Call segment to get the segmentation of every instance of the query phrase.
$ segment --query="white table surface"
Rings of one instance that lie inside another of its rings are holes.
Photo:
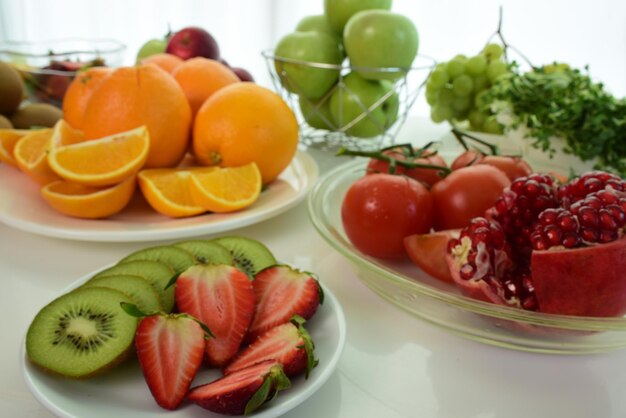
[[[565,356],[531,354],[488,346],[451,335],[396,308],[369,290],[354,274],[350,264],[321,239],[308,221],[306,206],[304,202],[283,215],[256,225],[235,231],[263,241],[281,260],[315,272],[338,298],[345,312],[348,332],[346,346],[335,373],[318,392],[285,416],[292,418],[327,417],[355,418],[374,417],[503,418],[552,417],[582,418],[597,417],[626,417],[626,350],[601,355]],[[22,377],[20,352],[25,332],[36,312],[68,285],[84,274],[116,261],[130,252],[155,243],[89,243],[49,238],[19,231],[0,223],[0,262],[2,287],[0,291],[0,325],[3,335],[0,351],[0,417],[19,417],[40,418],[52,416],[29,392]],[[444,126],[433,126],[419,119],[403,131],[416,134],[400,138],[426,142],[446,131]],[[311,152],[319,162],[321,172],[342,161],[322,152]]]

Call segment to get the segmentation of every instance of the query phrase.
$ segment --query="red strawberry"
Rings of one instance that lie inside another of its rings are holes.
[[[167,314],[160,313],[146,316],[139,323],[135,337],[135,345],[137,354],[145,379],[154,398],[161,407],[172,410],[177,408],[185,397],[189,389],[190,385],[202,363],[206,342],[207,329],[198,323],[196,319],[184,314]],[[144,315],[135,309],[133,305],[126,304],[125,310],[136,317]]]
[[[265,360],[273,360],[282,364],[285,374],[290,377],[299,374],[304,371],[307,378],[310,372],[318,363],[314,356],[314,344],[308,332],[303,325],[305,321],[302,317],[296,316],[290,322],[277,326],[262,334],[250,345],[238,354],[223,371],[227,375]]]
[[[298,315],[308,320],[314,315],[319,304],[323,303],[323,292],[317,280],[309,273],[303,272],[284,265],[277,265],[263,270],[255,276],[253,283],[257,308],[248,333],[247,341],[252,341],[257,337],[275,326],[289,322],[294,315]]]
[[[238,351],[250,324],[255,310],[255,297],[252,285],[247,275],[233,266],[223,265],[194,265],[181,274],[176,281],[175,298],[179,311],[187,313],[197,318],[209,327],[215,338],[208,340],[206,347],[206,356],[209,364],[220,367],[225,365]]]
[[[217,413],[233,415],[249,414],[268,401],[272,399],[277,392],[290,387],[290,381],[284,373],[281,364],[269,360],[238,371],[207,384],[193,388],[187,398],[204,408]]]

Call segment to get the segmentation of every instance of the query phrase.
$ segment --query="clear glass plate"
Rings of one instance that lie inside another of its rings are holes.
[[[429,276],[408,260],[394,261],[381,260],[364,255],[352,246],[344,232],[341,219],[341,205],[346,192],[350,185],[365,173],[366,160],[361,158],[340,166],[322,176],[309,195],[308,204],[309,216],[315,228],[330,245],[353,263],[356,275],[372,290],[396,306],[418,317],[453,333],[488,344],[527,351],[568,354],[579,354],[609,351],[626,347],[626,318],[600,318],[565,316],[532,312],[483,302],[462,296],[454,285],[442,282]]]

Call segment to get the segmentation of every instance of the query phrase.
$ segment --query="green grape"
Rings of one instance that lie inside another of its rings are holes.
[[[483,48],[482,52],[486,57],[488,61],[498,60],[503,54],[504,53],[503,49],[499,44],[491,43],[490,43]]]
[[[495,134],[502,134],[503,130],[501,124],[497,121],[495,116],[488,116],[485,120],[483,126],[483,130],[488,133]]]
[[[452,87],[447,86],[445,87],[439,91],[438,99],[438,103],[445,106],[450,106],[454,100],[455,99],[455,95],[452,90]]]
[[[466,120],[469,114],[469,109],[458,110],[454,109],[453,110],[453,118],[457,121],[462,121]]]
[[[508,72],[508,68],[506,63],[502,61],[493,61],[488,64],[486,71],[487,76],[492,84],[502,75]]]
[[[453,112],[452,107],[440,104],[438,104],[431,108],[431,119],[436,123],[440,123],[446,120],[450,120],[453,116]]]
[[[481,109],[487,104],[483,101],[484,97],[487,92],[487,90],[483,90],[475,95],[474,98],[474,106],[479,109]]]
[[[454,111],[465,111],[470,109],[471,105],[471,100],[469,96],[465,96],[463,97],[455,97],[454,101],[452,103],[452,107]]]
[[[490,84],[489,78],[484,74],[483,74],[473,77],[473,92],[478,93],[489,88]]]
[[[435,105],[437,103],[439,94],[439,90],[428,90],[428,88],[427,87],[425,94],[426,99],[427,103],[431,106]]]
[[[455,60],[459,60],[464,63],[467,59],[468,59],[466,55],[462,54],[458,54],[454,57],[452,58]]]
[[[450,78],[455,79],[454,78],[459,76],[465,72],[464,65],[464,61],[466,60],[462,60],[458,58],[454,58],[448,62],[447,65],[447,72],[450,77]]]
[[[487,117],[488,116],[484,113],[477,110],[473,110],[469,113],[468,118],[470,124],[478,130],[482,129],[482,127]]]
[[[468,59],[465,63],[465,69],[468,74],[475,76],[477,76],[485,72],[487,65],[487,60],[485,56],[481,55],[477,55]]]
[[[438,69],[434,69],[430,75],[428,83],[431,83],[433,87],[441,88],[447,84],[450,78],[448,74],[445,69],[436,68]]]
[[[474,84],[472,79],[469,75],[463,74],[454,79],[452,85],[452,90],[455,95],[459,97],[469,96],[474,88]]]

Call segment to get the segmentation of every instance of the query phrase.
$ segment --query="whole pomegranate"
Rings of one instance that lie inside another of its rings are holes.
[[[626,248],[626,182],[613,174],[593,170],[561,186],[550,175],[534,174],[515,179],[484,217],[474,218],[461,232],[459,238],[449,240],[447,260],[453,279],[465,295],[489,302],[548,313],[599,317],[620,316],[626,314]]]

